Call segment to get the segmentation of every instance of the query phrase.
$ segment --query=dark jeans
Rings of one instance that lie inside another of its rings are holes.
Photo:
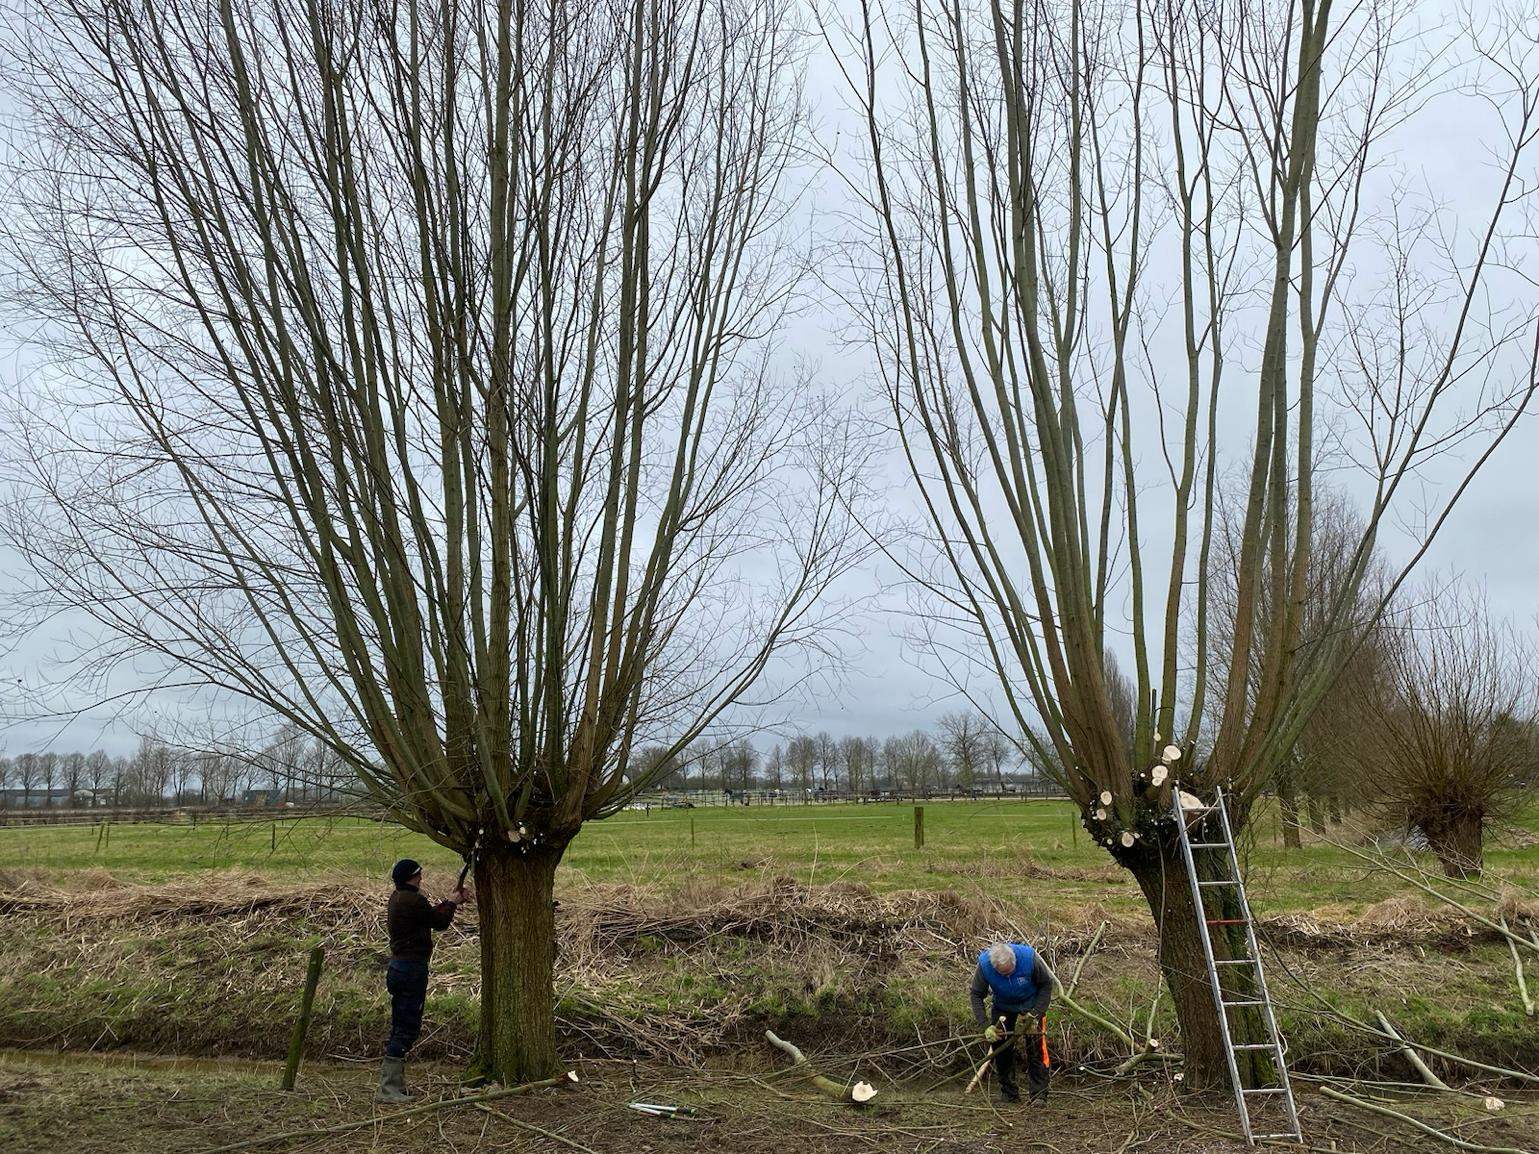
[[[1045,1018],[1039,1024],[1040,1032],[1024,1034],[1020,1043],[1012,1043],[994,1059],[1001,1092],[1006,1099],[1013,1100],[1019,1097],[1016,1075],[1018,1045],[1024,1044],[1029,1092],[1033,1100],[1046,1098],[1050,1079],[1050,1065],[1045,1038]],[[994,1011],[994,1022],[1003,1017],[1006,1034],[1014,1030],[1019,1013],[1012,1011],[1001,1011],[996,1007]]]
[[[415,960],[391,959],[386,970],[386,987],[391,996],[391,1032],[385,1047],[386,1057],[404,1058],[420,1034],[428,982],[428,962]]]

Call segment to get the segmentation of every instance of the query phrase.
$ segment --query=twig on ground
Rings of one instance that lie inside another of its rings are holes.
[[[1226,1138],[1238,1143],[1244,1141],[1241,1134],[1201,1123],[1187,1117],[1179,1110],[1166,1112],[1163,1116],[1176,1120],[1191,1129],[1214,1136]],[[1257,1139],[1264,1144],[1314,1152],[1321,1154],[1341,1154],[1335,1147],[1324,1147],[1296,1141],[1276,1139]]]
[[[1113,1077],[1122,1077],[1132,1073],[1140,1066],[1155,1059],[1163,1059],[1167,1056],[1160,1051],[1160,1043],[1154,1036],[1155,1021],[1158,1007],[1163,991],[1163,984],[1156,986],[1154,997],[1148,1012],[1144,1041],[1141,1048],[1117,1067],[1113,1073]]]
[[[1441,1141],[1461,1149],[1489,1154],[1532,1154],[1528,1150],[1512,1147],[1496,1147],[1466,1141],[1394,1109],[1367,1101],[1328,1086],[1320,1088],[1322,1095],[1349,1105],[1403,1122]]]
[[[473,1105],[492,1100],[527,1093],[533,1090],[561,1085],[575,1080],[575,1073],[568,1072],[549,1079],[470,1095],[443,1098],[433,1102],[330,1127],[305,1129],[271,1134],[203,1150],[199,1154],[220,1154],[292,1140],[309,1140],[324,1135],[345,1133],[457,1105]]]
[[[1489,1073],[1525,1082],[1539,1084],[1539,1076],[1512,1069],[1497,1066],[1485,1063],[1411,1039],[1394,1036],[1390,1040],[1400,1042],[1424,1053]],[[1388,1037],[1367,1024],[1343,1015],[1348,1020],[1371,1033]]]
[[[1396,1035],[1391,1035],[1341,1010],[1326,999],[1288,964],[1285,957],[1279,953],[1274,955],[1284,973],[1319,1007],[1319,1012],[1364,1032],[1404,1046],[1413,1047],[1422,1053],[1436,1056],[1457,1064],[1526,1083],[1539,1084],[1539,1075],[1481,1062],[1461,1055]],[[1306,1006],[1293,1006],[1297,1010],[1309,1012]]]
[[[595,1150],[562,1135],[496,1110],[483,1102],[477,1102],[475,1107],[499,1121],[536,1134],[558,1143],[587,1154],[599,1154]]]
[[[1401,1081],[1377,1078],[1370,1081],[1356,1077],[1316,1074],[1290,1069],[1290,1078],[1296,1081],[1317,1083],[1321,1085],[1329,1084],[1356,1089],[1369,1087],[1394,1092],[1421,1092],[1430,1088],[1422,1081]],[[1450,1087],[1447,1092],[1452,1095],[1481,1101],[1487,1096],[1484,1092]]]
[[[985,1059],[977,1068],[964,1090],[964,1094],[971,1094],[985,1077],[995,1058],[1004,1052],[1016,1042],[1023,1032],[1023,1022],[1018,1018],[1016,1025],[1006,1037],[996,1044]]]
[[[1100,1015],[1083,1007],[1072,998],[1056,975],[1049,970],[1052,981],[1054,999],[1071,1012],[1111,1033],[1130,1050],[1137,1049],[1137,1044],[1133,1038],[1126,1030]]]
[[[1513,961],[1517,986],[1526,1015],[1531,1017],[1535,1015],[1536,1006],[1528,991],[1522,960],[1513,935],[1509,933],[1507,943]],[[1502,922],[1504,929],[1508,926],[1504,916]]]
[[[1432,1071],[1418,1054],[1408,1045],[1402,1044],[1400,1051],[1424,1082],[1436,1089],[1447,1091],[1451,1089],[1445,1082]],[[1375,1011],[1378,1022],[1385,1033],[1394,1038],[1404,1042],[1404,1038],[1381,1011]]]
[[[1112,1077],[1124,1077],[1134,1072],[1138,1067],[1152,1061],[1167,1059],[1169,1056],[1159,1052],[1158,1043],[1151,1040],[1146,1044],[1145,1048],[1135,1053],[1119,1065],[1113,1072]]]
[[[1154,1035],[1156,1017],[1159,1004],[1164,991],[1164,985],[1161,983],[1156,985],[1153,999],[1147,1017],[1145,1040],[1146,1045],[1157,1045]]]

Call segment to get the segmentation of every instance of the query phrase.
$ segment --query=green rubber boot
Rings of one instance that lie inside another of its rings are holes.
[[[386,1056],[382,1061],[379,1087],[375,1096],[375,1102],[385,1104],[402,1104],[412,1101],[411,1095],[406,1091],[404,1082],[405,1066],[405,1059]]]

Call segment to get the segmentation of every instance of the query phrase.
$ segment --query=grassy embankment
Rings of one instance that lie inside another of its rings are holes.
[[[1101,920],[1112,924],[1082,980],[1081,994],[1115,1021],[1142,1024],[1157,987],[1152,926],[1134,886],[1074,824],[1070,806],[1056,802],[950,803],[926,806],[926,848],[914,849],[910,806],[760,807],[629,812],[587,829],[570,849],[558,886],[565,907],[558,993],[567,1043],[576,1050],[691,1060],[749,1040],[765,1023],[855,1054],[926,1045],[929,1057],[953,1053],[966,1024],[967,959],[991,936],[1015,931],[1045,943],[1065,971]],[[367,1055],[377,1046],[386,1008],[379,988],[381,879],[397,856],[426,862],[429,888],[446,888],[460,862],[423,838],[369,822],[310,820],[248,823],[0,830],[1,898],[21,883],[75,894],[0,918],[0,1044],[110,1046],[271,1055],[281,1050],[307,943],[322,940],[330,954],[317,1011],[315,1051]],[[1313,1003],[1317,993],[1359,1017],[1383,1007],[1418,1038],[1509,1065],[1539,1062],[1534,1021],[1521,1013],[1504,945],[1463,931],[1445,912],[1424,908],[1404,883],[1328,844],[1283,851],[1271,815],[1262,815],[1249,856],[1253,904],[1281,944],[1272,982],[1296,1056],[1323,1069],[1377,1061],[1373,1051]],[[464,1054],[473,1031],[477,960],[469,923],[444,937],[423,1052]],[[1491,871],[1539,889],[1539,847],[1493,849]],[[1115,1053],[1111,1039],[1060,1017],[1060,1048],[1077,1057]],[[291,898],[250,908],[244,898],[286,891]],[[1171,1030],[1168,1006],[1160,1004],[1155,1034]]]

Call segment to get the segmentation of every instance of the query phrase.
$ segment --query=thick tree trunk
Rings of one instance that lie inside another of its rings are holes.
[[[1437,822],[1422,823],[1422,829],[1446,876],[1457,879],[1479,877],[1483,870],[1483,812],[1464,810]]]
[[[565,847],[542,844],[521,852],[517,846],[491,846],[477,857],[475,871],[482,974],[480,1029],[472,1071],[508,1086],[548,1078],[557,1068],[553,996],[555,937],[553,894],[555,873]]]
[[[1301,849],[1300,830],[1300,816],[1297,798],[1291,789],[1279,791],[1278,797],[1280,805],[1284,844],[1285,848],[1294,849]]]
[[[1205,888],[1206,911],[1196,910],[1174,830],[1163,822],[1161,844],[1149,846],[1147,837],[1131,850],[1114,849],[1114,857],[1132,873],[1153,915],[1159,939],[1159,963],[1179,1021],[1186,1086],[1194,1090],[1229,1086],[1229,1076],[1220,1023],[1201,941],[1198,918],[1223,919],[1240,917],[1237,896],[1232,887]],[[1255,976],[1250,966],[1219,966],[1225,1001],[1252,1000]],[[1220,960],[1246,956],[1244,926],[1211,926],[1214,957]],[[1263,1021],[1253,1008],[1228,1010],[1233,1042],[1248,1043],[1265,1040]],[[1273,1077],[1270,1060],[1255,1050],[1241,1054],[1240,1073],[1245,1086],[1257,1085]],[[1199,879],[1214,880],[1231,876],[1227,854],[1211,851],[1196,851]]]

